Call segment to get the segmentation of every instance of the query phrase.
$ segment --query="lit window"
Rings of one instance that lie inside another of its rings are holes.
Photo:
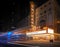
[[[35,19],[32,18],[31,20],[33,21]]]
[[[31,10],[34,11],[34,9]]]

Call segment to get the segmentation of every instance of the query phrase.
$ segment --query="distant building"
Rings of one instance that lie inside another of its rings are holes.
[[[55,33],[60,33],[60,7],[57,2],[57,0],[48,0],[48,1],[40,6],[41,7],[36,8],[36,12],[35,15],[36,17],[34,18],[38,19],[36,21],[36,26],[40,26],[40,28],[46,27],[46,26],[55,30]]]

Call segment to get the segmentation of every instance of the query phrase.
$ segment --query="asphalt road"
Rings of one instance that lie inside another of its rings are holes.
[[[28,47],[60,47],[60,42],[58,41],[56,41],[52,43],[48,42],[43,42],[45,41],[41,42],[43,41],[17,41],[13,42],[9,42],[9,44],[13,44],[20,45]]]
[[[20,43],[22,42],[18,43],[13,43],[9,42],[11,43],[0,43],[0,47],[60,47],[60,44],[59,46],[60,42],[59,44],[55,42],[56,43]]]
[[[18,45],[12,44],[0,43],[0,47],[26,47],[28,46]]]

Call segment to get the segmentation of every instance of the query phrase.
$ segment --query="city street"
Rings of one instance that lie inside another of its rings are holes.
[[[2,12],[0,16],[1,16],[0,19],[0,47],[60,47],[60,0],[4,0],[4,3],[3,0],[2,1],[0,6],[1,8],[1,12]]]
[[[39,47],[60,47],[60,42],[59,41],[55,41],[52,43],[48,41],[42,40],[44,41],[40,40],[31,40],[29,41],[19,41],[9,42],[7,42],[11,44],[22,45],[30,47],[36,47],[34,46]]]

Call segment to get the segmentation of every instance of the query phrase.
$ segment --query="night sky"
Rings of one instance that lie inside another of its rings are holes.
[[[2,1],[1,5],[1,9],[0,20],[0,31],[4,31],[3,32],[8,29],[9,30],[10,30],[12,26],[17,27],[16,25],[19,23],[17,22],[19,22],[28,15],[27,10],[28,12],[28,6],[29,8],[28,3],[30,1],[26,1],[22,0],[23,1],[19,0],[4,0],[6,1],[2,0],[1,3]]]
[[[29,11],[30,7],[29,9],[29,2],[32,0],[2,0],[0,6],[0,11],[1,9],[0,14],[1,12],[0,17],[0,32],[6,32],[7,30],[11,30],[11,26],[12,28],[13,26],[17,28],[18,27],[17,24],[24,18],[29,15],[30,9]],[[45,0],[33,0],[37,5],[37,7],[41,5],[47,1]],[[58,1],[60,5],[60,0],[58,0]],[[40,2],[41,2],[41,3],[40,4]]]

